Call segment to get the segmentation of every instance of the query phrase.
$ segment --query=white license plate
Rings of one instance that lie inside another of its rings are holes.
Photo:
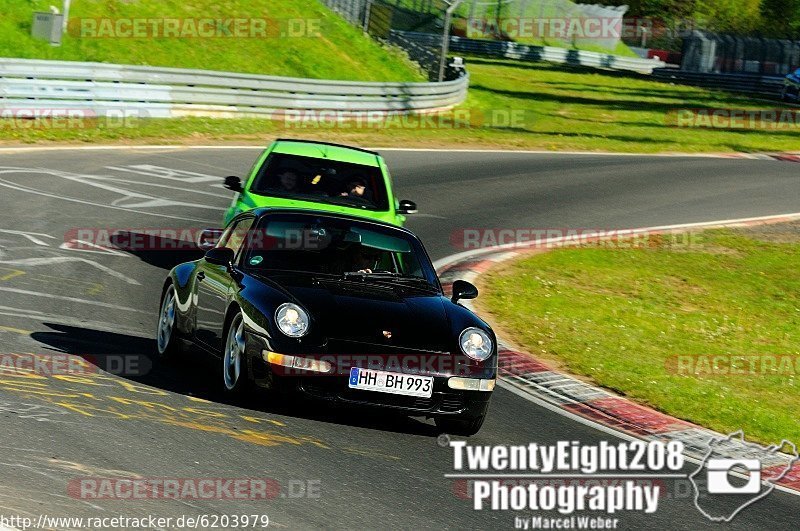
[[[433,377],[394,373],[361,368],[351,368],[349,382],[349,388],[411,396],[430,398],[432,395]]]

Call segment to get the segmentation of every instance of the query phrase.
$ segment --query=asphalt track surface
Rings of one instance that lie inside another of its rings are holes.
[[[512,528],[515,512],[474,511],[452,479],[452,451],[438,446],[432,421],[281,403],[266,397],[241,403],[222,396],[211,364],[191,356],[183,365],[145,368],[140,375],[75,378],[0,378],[0,514],[68,516],[269,514],[272,528]],[[164,150],[51,151],[0,153],[0,347],[3,353],[69,353],[98,361],[110,356],[152,354],[159,290],[168,269],[181,258],[173,253],[90,252],[60,248],[76,228],[142,229],[216,226],[231,195],[219,186],[221,176],[245,174],[258,153],[252,149]],[[422,212],[408,223],[423,239],[434,260],[464,249],[453,247],[453,234],[465,228],[627,228],[779,214],[800,211],[800,166],[787,162],[675,157],[406,152],[385,152],[401,198],[416,199]],[[86,476],[162,478],[274,478],[281,486],[281,495],[270,501],[190,500],[80,500],[68,493],[70,481]],[[800,497],[775,492],[725,525],[711,524],[700,515],[683,485],[670,479],[656,514],[626,513],[619,515],[621,528],[708,529],[797,529]],[[470,444],[514,444],[617,440],[612,436],[564,417],[500,388],[494,396],[487,422]],[[295,497],[309,483],[319,496]]]

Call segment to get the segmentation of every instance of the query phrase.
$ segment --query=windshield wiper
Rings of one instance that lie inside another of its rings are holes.
[[[364,272],[345,272],[342,278],[346,280],[357,280],[364,281],[368,280],[381,281],[392,281],[396,283],[413,284],[417,287],[423,287],[433,291],[438,291],[436,287],[430,284],[426,278],[414,276],[404,275],[399,273],[386,271],[379,271],[370,273]]]
[[[379,280],[384,279],[394,279],[403,277],[398,273],[386,271],[370,272],[365,272],[360,271],[356,272],[345,272],[342,277],[349,280],[352,279],[364,280],[369,279],[375,279]]]

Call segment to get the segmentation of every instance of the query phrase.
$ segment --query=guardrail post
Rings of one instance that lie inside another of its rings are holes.
[[[452,0],[452,2],[447,9],[445,15],[445,20],[443,33],[442,52],[439,70],[438,81],[442,82],[444,79],[447,57],[449,51],[450,33],[452,19],[452,15],[457,7],[461,4],[463,0]]]

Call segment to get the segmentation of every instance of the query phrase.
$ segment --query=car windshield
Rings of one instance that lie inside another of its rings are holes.
[[[421,280],[438,289],[438,281],[433,267],[420,242],[413,235],[401,230],[369,223],[302,214],[273,214],[263,217],[252,234],[242,265],[246,268],[263,272],[276,271],[291,271],[356,278],[363,280],[374,279]]]
[[[386,188],[380,168],[376,167],[312,157],[308,157],[278,153],[272,153],[260,170],[250,189],[253,194],[340,205],[367,210],[387,211],[389,207]]]

